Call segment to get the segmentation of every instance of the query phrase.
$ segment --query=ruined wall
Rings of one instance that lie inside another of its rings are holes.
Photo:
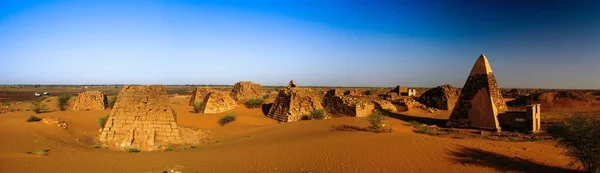
[[[400,96],[407,96],[408,94],[408,88],[404,86],[399,85],[395,87],[391,92],[393,92],[399,95]]]
[[[158,145],[178,144],[182,142],[180,136],[174,113],[169,104],[166,90],[164,86],[160,85],[153,85],[151,86],[124,86],[118,95],[118,98],[100,135],[100,141],[104,144],[108,146],[125,148],[134,147],[143,150],[155,150]]]
[[[324,99],[323,106],[328,109],[329,112],[333,114],[354,116],[357,117],[362,117],[366,116],[371,115],[376,106],[368,100],[358,98],[354,97],[340,96],[333,96],[328,96]]]
[[[429,90],[422,94],[419,98],[419,102],[420,102],[429,107],[432,107],[437,109],[446,110],[451,110],[454,108],[459,96],[459,93],[457,89],[451,85],[447,84],[445,84]]]
[[[310,115],[311,111],[320,109],[324,109],[321,103],[321,99],[313,90],[306,88],[299,88],[292,82],[290,82],[290,86],[288,88],[280,90],[267,116],[277,120],[280,122],[291,122],[301,120],[303,115]]]
[[[235,84],[230,94],[231,98],[232,98],[237,101],[244,101],[248,99],[255,98],[262,98],[265,94],[265,92],[259,84],[255,84],[249,81],[242,81]]]
[[[362,96],[362,92],[360,90],[356,89],[351,89],[347,91],[343,94],[345,95],[350,96]]]
[[[80,93],[79,93],[77,97],[70,102],[69,105],[71,106],[71,110],[77,111],[92,110],[105,110],[107,106],[108,100],[107,102],[107,97],[104,92],[98,91],[88,91]]]
[[[375,105],[375,108],[381,110],[386,110],[397,111],[397,107],[390,102],[391,101],[381,100],[374,100],[372,101]]]
[[[219,113],[234,109],[236,106],[237,108],[237,103],[228,95],[220,91],[210,91],[204,99],[205,106],[201,109],[203,113]]]
[[[199,87],[195,89],[191,96],[189,105],[191,106],[196,102],[202,102],[206,96],[210,91],[213,91],[209,88],[203,87]]]

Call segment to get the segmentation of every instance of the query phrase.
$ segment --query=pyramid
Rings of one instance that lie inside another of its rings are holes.
[[[507,107],[504,101],[490,65],[485,55],[481,54],[475,63],[469,76],[462,90],[458,100],[450,117],[448,122],[448,126],[470,127],[474,128],[500,130],[500,128],[497,115],[506,112]]]
[[[71,105],[71,110],[77,111],[94,110],[105,110],[108,102],[107,101],[107,97],[104,92],[98,91],[88,91],[77,94],[77,97],[70,102],[69,105]]]
[[[291,122],[301,120],[304,115],[310,115],[311,111],[316,110],[323,109],[320,97],[313,91],[309,88],[300,88],[291,80],[287,88],[280,90],[267,116],[274,119],[278,120],[280,122]]]
[[[452,110],[455,106],[456,101],[458,100],[459,94],[458,90],[454,87],[452,85],[446,84],[445,84],[429,90],[424,93],[420,96],[418,100],[423,104],[429,107],[445,110]]]
[[[161,85],[154,85],[150,86],[124,86],[118,94],[117,100],[101,133],[100,140],[104,145],[125,148],[134,147],[145,151],[158,149],[158,146],[163,146],[171,144],[178,144],[182,142],[176,121],[176,117],[168,101],[167,93],[165,87]]]
[[[237,103],[228,95],[220,91],[210,91],[206,96],[203,101],[205,103],[203,108],[202,109],[203,113],[219,113],[234,109],[237,105]]]
[[[262,98],[265,94],[264,90],[262,88],[259,84],[255,84],[249,81],[243,81],[236,83],[233,88],[230,95],[234,100],[239,101],[244,101],[248,99],[255,98]]]
[[[213,91],[209,88],[203,87],[197,87],[192,94],[190,101],[190,106],[191,106],[196,102],[202,102],[207,94],[211,91]]]

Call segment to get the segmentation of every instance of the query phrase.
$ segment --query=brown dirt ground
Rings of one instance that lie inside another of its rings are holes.
[[[564,155],[564,150],[556,147],[555,141],[527,142],[506,142],[477,138],[458,139],[447,137],[437,137],[414,133],[412,127],[406,125],[409,120],[417,118],[442,121],[450,113],[442,111],[430,115],[423,111],[414,111],[402,112],[402,116],[386,119],[387,123],[393,127],[393,133],[375,133],[363,131],[345,131],[333,130],[336,126],[345,125],[357,127],[367,127],[366,118],[339,117],[328,120],[279,123],[266,117],[261,109],[249,109],[241,106],[233,110],[217,114],[197,114],[191,112],[192,108],[186,104],[189,100],[189,96],[179,96],[171,97],[172,107],[177,113],[179,126],[204,129],[210,132],[210,143],[191,148],[174,147],[172,152],[163,151],[134,153],[108,150],[94,147],[99,128],[96,123],[97,118],[107,114],[111,110],[101,111],[56,111],[39,114],[42,118],[47,117],[60,118],[70,125],[66,130],[39,122],[29,123],[24,120],[33,112],[21,111],[0,115],[0,172],[160,172],[173,169],[185,172],[445,172],[475,173],[484,172],[567,172],[576,169],[568,164],[573,160]],[[217,119],[227,113],[237,114],[237,120],[225,126],[218,126]],[[48,156],[39,156],[25,153],[29,151],[34,152],[43,148],[49,149]],[[16,106],[27,108],[28,102]],[[56,106],[53,100],[48,106]]]

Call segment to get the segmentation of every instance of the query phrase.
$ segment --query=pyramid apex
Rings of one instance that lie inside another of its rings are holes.
[[[482,53],[476,61],[475,64],[474,64],[471,72],[470,75],[481,74],[488,74],[493,72],[488,60],[484,54]]]

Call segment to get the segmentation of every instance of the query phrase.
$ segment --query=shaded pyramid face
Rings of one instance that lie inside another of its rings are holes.
[[[449,120],[448,125],[455,126],[465,126],[484,129],[500,129],[497,117],[498,114],[506,112],[507,108],[502,96],[491,67],[486,57],[482,54],[476,61],[464,86],[454,109]]]

